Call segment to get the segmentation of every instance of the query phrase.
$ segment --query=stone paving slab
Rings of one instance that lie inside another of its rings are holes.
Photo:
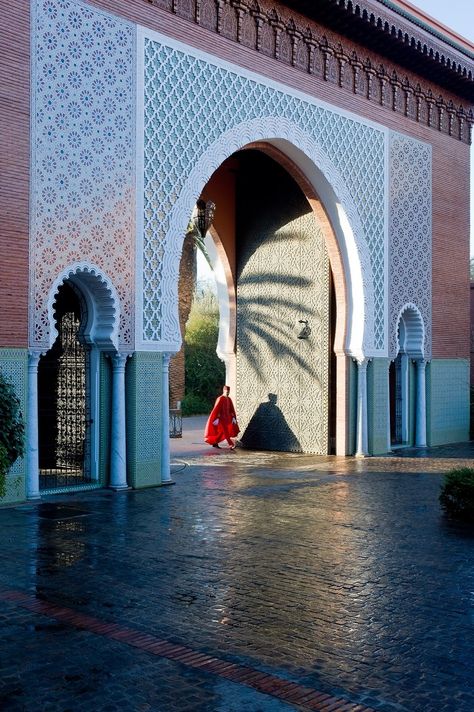
[[[170,686],[170,679],[188,671],[181,668],[190,668],[196,673],[193,679],[194,687],[199,687],[201,681],[206,688],[205,701],[202,705],[196,693],[190,694],[177,705],[176,698],[169,705],[159,692],[156,705],[160,709],[220,709],[221,700],[209,698],[208,688],[230,681],[240,686],[221,684],[222,706],[226,710],[247,708],[281,712],[290,708],[288,704],[280,704],[279,700],[283,700],[302,710],[314,710],[318,712],[374,712],[369,707],[349,703],[342,698],[337,698],[254,669],[198,652],[188,647],[171,643],[151,635],[112,623],[60,606],[38,599],[34,596],[17,591],[0,590],[0,600],[49,619],[35,624],[33,630],[64,634],[79,629],[145,652],[149,655],[179,663],[178,669],[173,672],[157,669],[153,671],[155,682],[160,675],[166,674],[166,685]],[[64,673],[63,661],[59,661],[58,669],[50,677],[53,685],[47,688],[42,699],[40,692],[33,700],[33,709],[54,706],[55,698],[64,696],[64,689],[68,683],[75,683],[74,695],[78,697],[95,690],[97,686],[94,676],[101,671],[100,667],[92,666],[89,676],[82,668],[72,673]],[[2,697],[4,706],[15,706],[14,698],[23,696],[21,682],[12,670],[4,675]],[[123,697],[123,705],[129,710],[133,703],[129,693]],[[81,640],[81,662],[85,659],[84,652],[90,640]],[[102,681],[100,697],[107,699]],[[26,649],[42,643],[37,636],[35,642]],[[24,700],[18,704],[26,709],[29,703]],[[148,708],[149,702],[145,702],[140,706]],[[176,685],[182,686],[182,681],[176,681]],[[112,708],[107,701],[106,709]],[[131,668],[137,663],[133,659]]]
[[[48,608],[28,610],[8,598],[0,602],[1,710],[125,710],[253,712],[299,708],[274,694],[286,682],[311,691],[298,702],[335,710],[365,708],[395,712],[472,712],[474,705],[474,529],[445,521],[437,503],[442,470],[430,470],[429,461],[454,458],[416,458],[419,470],[397,471],[379,461],[379,471],[371,471],[373,459],[359,462],[359,469],[339,471],[315,459],[315,467],[304,457],[257,456],[252,467],[238,455],[233,460],[230,454],[218,465],[176,465],[175,487],[117,493],[99,491],[47,499],[70,508],[58,518],[42,515],[41,505],[30,504],[1,509],[0,590],[20,593]],[[130,645],[54,617],[52,605],[101,622],[133,630],[138,644],[158,638],[184,650],[181,663]],[[196,653],[229,664],[238,678],[247,669],[269,677],[267,693],[188,664]]]

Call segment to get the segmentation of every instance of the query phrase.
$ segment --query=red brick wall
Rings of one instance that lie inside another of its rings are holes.
[[[470,355],[471,359],[470,372],[470,379],[471,387],[474,387],[474,282],[471,282],[470,287],[470,311],[471,315],[470,320],[470,331],[471,335],[470,340]]]
[[[469,260],[470,247],[469,242],[470,229],[469,222],[469,147],[466,145],[435,133],[433,144],[433,258],[432,262],[433,276],[433,358],[470,358],[470,295]]]
[[[2,30],[0,44],[0,151],[1,159],[0,182],[0,250],[1,260],[0,295],[0,347],[26,347],[28,339],[27,313],[28,297],[28,242],[29,220],[29,60],[29,0],[16,0],[2,4],[1,13]]]

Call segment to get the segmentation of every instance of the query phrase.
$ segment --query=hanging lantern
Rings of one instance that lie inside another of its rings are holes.
[[[196,206],[192,220],[193,220],[194,225],[202,239],[204,239],[213,221],[216,205],[211,201],[206,202],[200,198],[196,204]]]

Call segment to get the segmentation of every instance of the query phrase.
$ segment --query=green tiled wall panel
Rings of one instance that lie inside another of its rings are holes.
[[[386,454],[388,449],[389,408],[388,395],[388,378],[389,360],[386,358],[374,358],[368,363],[367,378],[368,406],[368,445],[369,453],[373,455]]]
[[[26,349],[0,349],[0,370],[5,378],[12,384],[20,401],[20,405],[25,424],[27,424],[27,395],[28,373],[28,354]],[[24,501],[26,498],[26,462],[25,458],[21,458],[14,463],[7,476],[6,481],[6,496],[0,500],[0,505]]]
[[[436,445],[465,441],[469,439],[469,361],[464,359],[433,359],[427,369],[427,423],[428,445]]]
[[[155,486],[161,484],[161,445],[162,441],[161,426],[162,398],[162,382],[161,378],[162,364],[162,354],[154,352],[136,352],[128,363],[126,372],[127,412],[127,459],[128,481],[131,486],[135,488]]]

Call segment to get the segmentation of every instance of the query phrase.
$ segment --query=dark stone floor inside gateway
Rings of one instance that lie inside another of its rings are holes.
[[[0,709],[31,712],[78,710],[156,712],[277,712],[294,709],[411,712],[471,712],[474,708],[474,527],[453,524],[443,517],[438,501],[442,473],[457,463],[474,464],[474,444],[400,453],[390,458],[327,458],[211,449],[202,444],[198,418],[182,441],[172,443],[174,486],[116,493],[103,491],[47,497],[45,501],[0,509],[2,538],[0,574]]]

